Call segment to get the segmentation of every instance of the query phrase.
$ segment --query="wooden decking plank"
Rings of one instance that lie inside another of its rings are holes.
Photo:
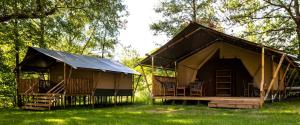
[[[26,103],[25,106],[29,106],[38,107],[48,107],[52,105],[48,103]]]
[[[42,107],[37,107],[27,106],[23,106],[22,109],[31,110],[48,110],[50,108]]]
[[[222,100],[241,100],[239,101],[246,100],[255,101],[259,101],[259,97],[204,97],[206,96],[202,97],[186,96],[154,96],[153,99],[162,99],[177,100],[198,100],[202,101],[200,100],[207,101]]]
[[[41,102],[48,103],[52,101],[50,100],[45,100],[35,99],[31,101],[34,102]]]

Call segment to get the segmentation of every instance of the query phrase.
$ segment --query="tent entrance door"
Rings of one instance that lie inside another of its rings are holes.
[[[232,70],[228,69],[217,69],[216,72],[216,96],[231,96],[232,90]]]

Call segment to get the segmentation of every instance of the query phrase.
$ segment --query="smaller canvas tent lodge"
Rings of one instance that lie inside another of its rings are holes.
[[[262,106],[263,102],[270,97],[277,97],[281,98],[286,93],[286,86],[292,83],[293,79],[297,77],[298,67],[297,63],[294,61],[296,58],[282,51],[274,49],[251,42],[225,34],[203,26],[197,23],[191,23],[171,40],[156,51],[140,62],[140,66],[147,66],[152,67],[153,78],[152,79],[152,94],[154,99],[179,100],[201,100],[210,101],[209,106],[214,107],[232,107],[249,108]],[[157,76],[154,69],[170,70],[176,73],[171,76],[167,73],[163,76]],[[239,103],[249,101],[244,104]]]
[[[63,106],[83,104],[93,104],[113,102],[116,103],[118,98],[121,102],[123,96],[129,97],[133,97],[133,83],[134,85],[133,77],[137,72],[117,62],[107,59],[93,57],[73,54],[58,51],[54,51],[40,48],[29,47],[24,60],[19,64],[20,74],[16,81],[18,81],[17,86],[20,104],[26,109],[49,109],[53,106]],[[115,101],[111,101],[113,97]]]

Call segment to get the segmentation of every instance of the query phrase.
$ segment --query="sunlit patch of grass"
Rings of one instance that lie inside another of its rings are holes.
[[[78,117],[71,117],[71,119],[78,120],[88,120],[86,118]]]
[[[190,120],[182,119],[169,119],[171,120],[167,120],[166,123],[175,124],[190,124],[194,123]]]
[[[46,122],[53,124],[66,124],[65,120],[63,119],[45,119]]]

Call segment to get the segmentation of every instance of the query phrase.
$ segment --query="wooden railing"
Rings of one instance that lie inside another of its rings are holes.
[[[66,81],[66,87],[65,85],[66,94],[91,94],[93,90],[93,84],[92,80],[79,78],[70,78],[70,79]]]
[[[18,91],[21,95],[22,94],[37,93],[38,91],[38,87],[39,89],[38,85],[39,81],[38,79],[20,79],[18,85]]]
[[[47,94],[53,93],[51,94],[57,94],[63,91],[64,91],[65,85],[65,83],[63,79],[62,81],[57,84],[48,91]]]
[[[162,84],[165,83],[176,83],[176,78],[174,77],[156,76],[153,76],[152,79],[152,84],[153,82],[152,89],[152,95],[155,96],[160,96],[164,95],[163,86]]]

